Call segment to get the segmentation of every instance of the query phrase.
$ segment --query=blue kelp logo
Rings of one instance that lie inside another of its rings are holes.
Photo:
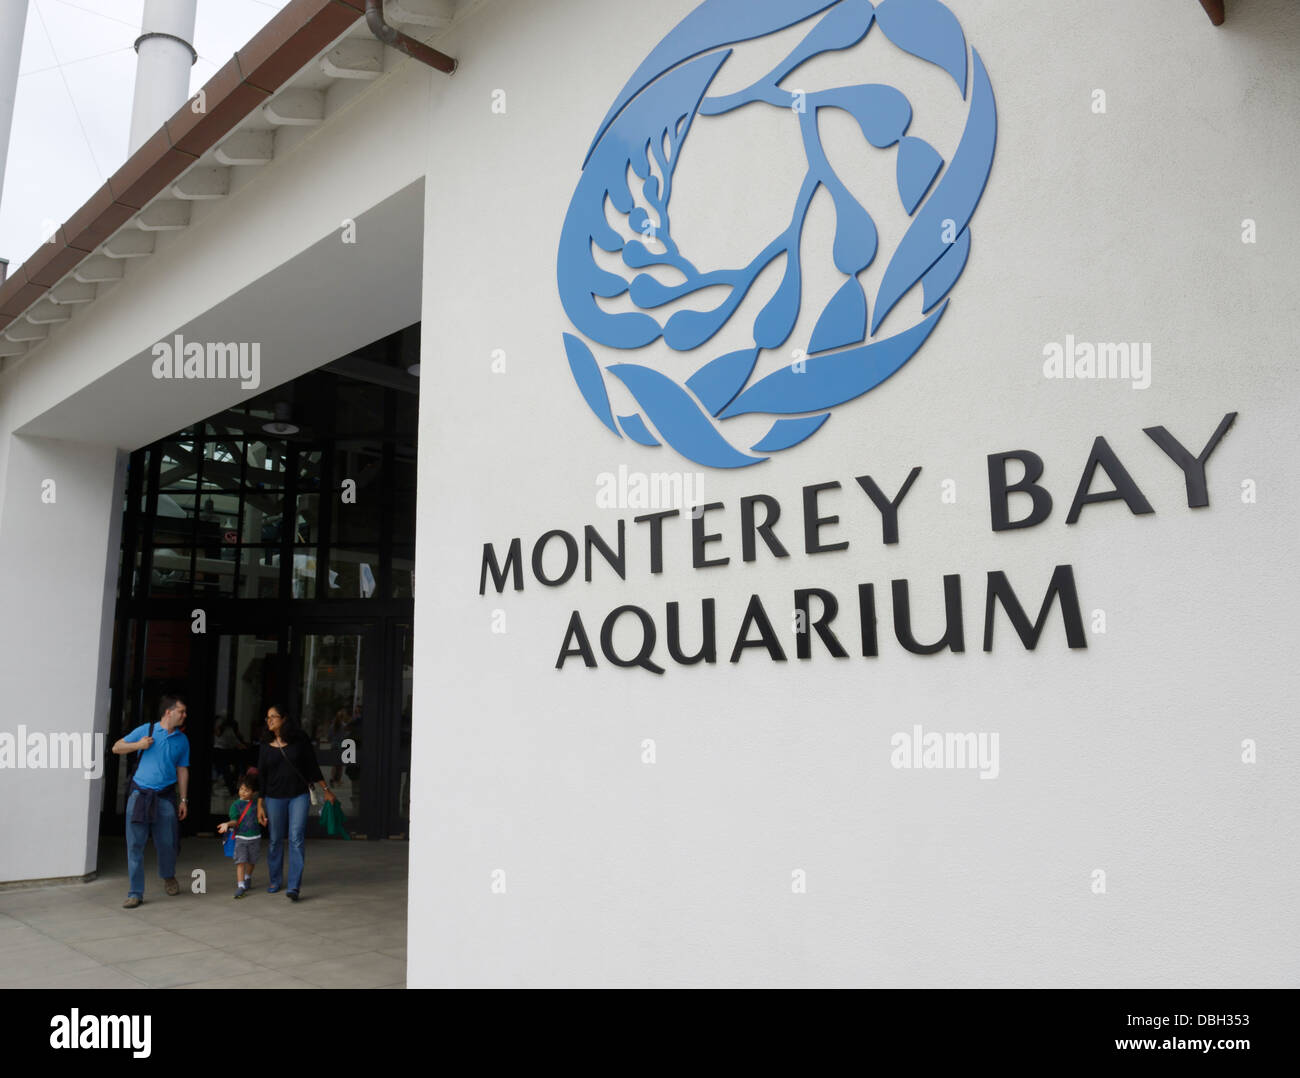
[[[564,224],[557,261],[560,297],[576,333],[563,336],[570,368],[587,404],[612,432],[648,446],[666,444],[694,463],[715,468],[748,467],[808,439],[829,417],[831,409],[871,391],[901,368],[922,347],[947,308],[947,297],[964,270],[971,245],[969,225],[989,177],[996,139],[996,107],[986,70],[951,11],[938,0],[705,0],[653,50],[616,99],[596,134]],[[742,268],[701,270],[686,257],[673,236],[670,213],[676,169],[697,117],[717,117],[750,104],[783,109],[799,127],[808,165],[788,226]],[[946,70],[969,107],[964,131],[950,163],[924,140],[907,135],[913,109],[903,92],[882,84],[848,85],[804,94],[781,87],[792,72],[819,55],[858,46],[875,25],[895,47]],[[897,193],[911,222],[883,272],[871,311],[859,276],[879,254],[876,224],[829,165],[816,119],[821,109],[839,109],[853,117],[871,147],[897,149]],[[787,347],[801,310],[800,243],[811,200],[823,187],[833,201],[837,224],[831,257],[844,280],[815,323],[802,360],[754,379],[761,353]],[[753,347],[711,357],[682,383],[654,367],[618,361],[602,367],[589,344],[630,352],[661,341],[679,354],[701,350],[731,319],[762,272],[783,257],[784,280],[753,322]],[[799,45],[760,81],[737,93],[709,97],[710,88],[738,45],[808,22],[809,28]],[[890,336],[875,336],[886,316],[919,284],[923,316],[916,325]],[[720,285],[725,298],[711,309],[679,309],[662,321],[652,312]],[[737,445],[730,420],[769,415],[773,423],[757,443]],[[605,376],[625,385],[640,411],[615,417]],[[621,257],[632,278],[601,268],[593,249]],[[635,237],[627,240],[606,218],[607,201]],[[600,303],[627,295],[636,310],[612,311]],[[666,285],[645,270],[669,268],[681,283]]]

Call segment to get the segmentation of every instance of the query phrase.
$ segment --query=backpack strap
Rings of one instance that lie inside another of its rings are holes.
[[[138,752],[133,754],[130,760],[128,770],[128,793],[136,771],[139,765],[139,758],[141,754]],[[152,740],[155,723],[151,722],[149,728],[149,736]]]

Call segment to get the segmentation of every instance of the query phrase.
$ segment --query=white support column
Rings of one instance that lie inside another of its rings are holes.
[[[190,70],[195,60],[193,45],[197,0],[145,0],[140,39],[136,42],[138,58],[128,154],[132,154],[160,128],[163,124],[188,98]]]
[[[0,882],[78,877],[96,870],[103,776],[117,759],[107,755],[108,689],[126,457],[114,448],[15,435],[1,429],[5,443],[0,459],[5,474],[0,499],[0,589],[5,611],[0,623],[0,697],[7,702],[0,718],[0,735],[25,734],[25,764],[33,762],[32,744],[46,747],[45,766],[14,767],[9,760],[0,775],[0,816],[12,825],[0,828]],[[103,745],[103,772],[87,778],[85,766],[48,766],[71,761],[71,755],[55,758],[51,752],[69,753],[73,734],[80,757],[87,733],[96,752]],[[25,823],[40,821],[39,842]]]
[[[5,0],[0,6],[0,201],[3,197],[5,172],[21,55],[28,5],[28,0]]]

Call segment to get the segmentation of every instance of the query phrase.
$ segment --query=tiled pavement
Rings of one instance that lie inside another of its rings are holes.
[[[126,894],[125,841],[101,837],[99,876],[94,882],[0,891],[0,988],[260,987],[265,988],[403,988],[405,981],[407,843],[309,839],[301,901],[292,904],[283,893],[266,894],[265,842],[250,895],[234,901],[234,868],[214,837],[185,839],[176,871],[182,894],[171,898],[163,892],[152,843],[145,853],[145,902],[133,911],[120,908]],[[207,894],[192,894],[190,873],[197,868],[206,871]]]

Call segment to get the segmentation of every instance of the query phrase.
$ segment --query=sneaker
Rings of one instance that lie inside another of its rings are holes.
[[[238,886],[233,897],[236,899],[240,899],[246,896],[248,892],[248,888],[244,886]]]
[[[127,897],[123,904],[123,909],[133,909],[139,907],[141,904],[141,898],[132,895]]]
[[[277,893],[281,888],[277,885],[271,885],[267,887],[267,894],[273,894]]]
[[[291,901],[295,902],[299,901],[299,892],[295,891],[288,891],[287,896]]]
[[[180,887],[178,881],[173,877],[164,880],[165,891],[169,896],[174,896],[180,894]]]

